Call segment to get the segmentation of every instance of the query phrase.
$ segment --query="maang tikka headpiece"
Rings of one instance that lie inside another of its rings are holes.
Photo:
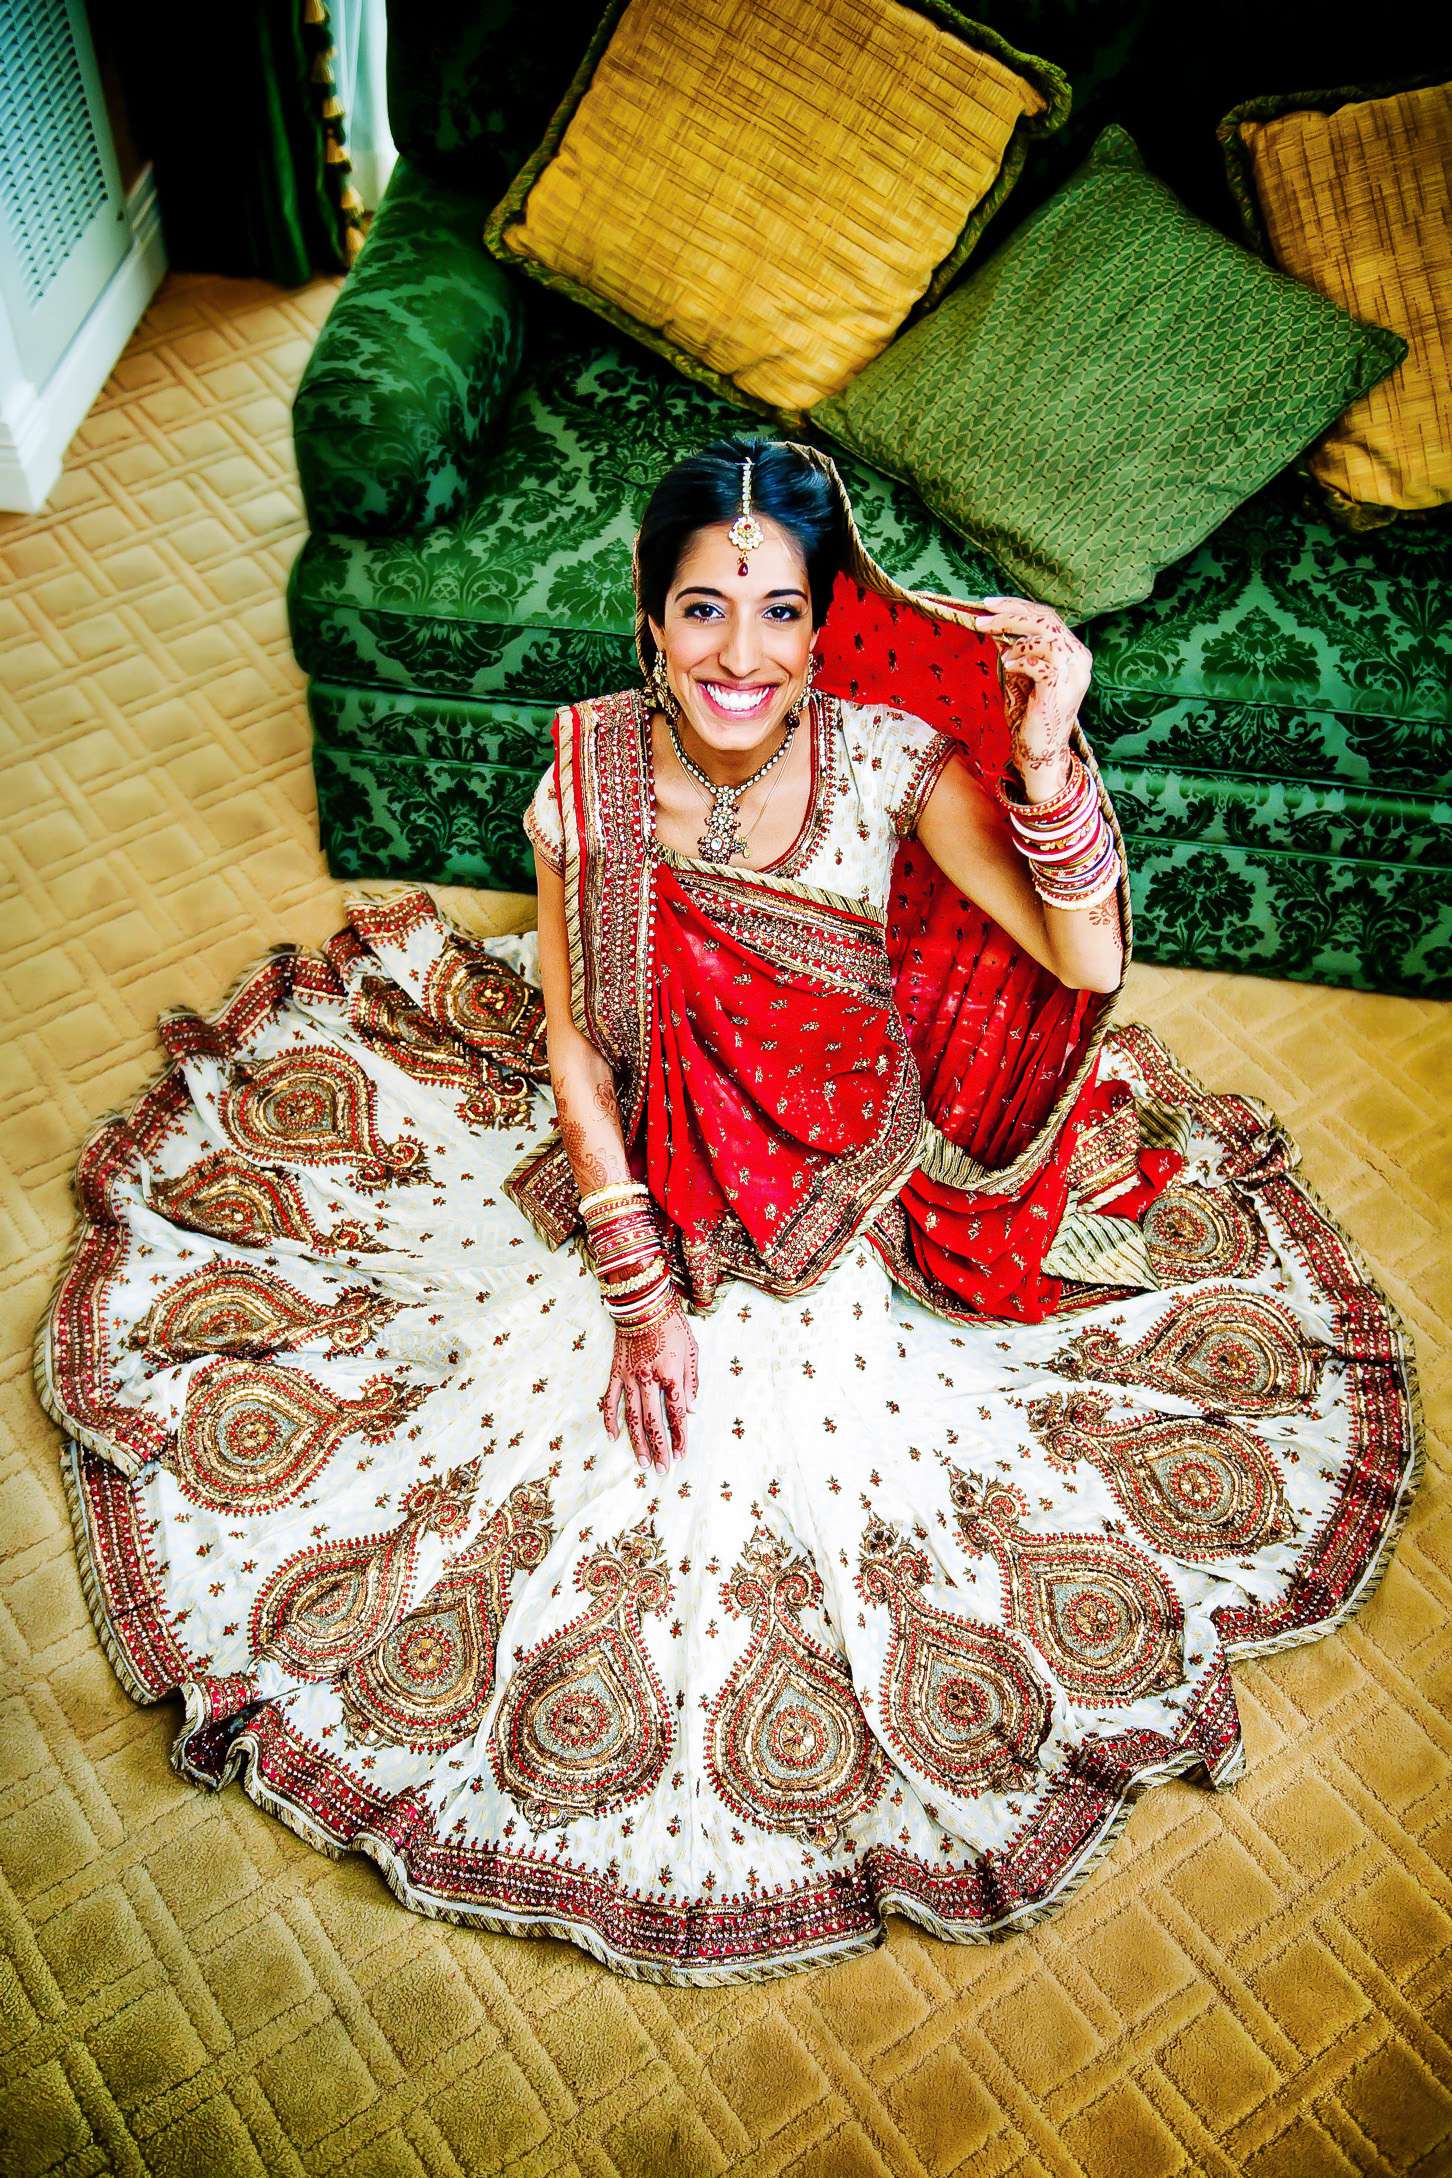
[[[750,510],[750,480],[753,463],[749,457],[743,461],[741,510],[728,532],[728,538],[742,553],[737,573],[744,578],[749,571],[745,553],[764,542],[764,534],[759,523]]]

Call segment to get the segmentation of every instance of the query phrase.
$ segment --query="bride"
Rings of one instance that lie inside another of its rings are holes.
[[[617,1333],[603,1416],[613,1436],[622,1402],[636,1454],[662,1468],[685,1450],[685,1414],[695,1395],[697,1346],[657,1233],[662,1211],[697,1299],[710,1299],[723,1268],[745,1269],[777,1291],[796,1291],[838,1255],[920,1156],[923,1112],[918,1069],[896,1016],[885,928],[894,849],[914,833],[943,877],[1066,988],[1112,992],[1122,976],[1117,846],[1069,735],[1088,676],[1088,653],[1048,608],[1003,598],[976,610],[981,652],[1002,632],[1006,668],[1028,680],[1030,696],[1012,746],[1022,800],[995,805],[957,753],[954,735],[878,704],[822,707],[830,739],[803,724],[836,575],[852,556],[851,518],[830,474],[794,445],[757,442],[755,455],[720,446],[678,466],[654,493],[635,550],[636,586],[658,709],[633,700],[623,721],[592,729],[629,752],[565,751],[569,773],[623,763],[639,775],[604,791],[582,852],[602,865],[593,898],[572,868],[568,919],[561,789],[556,769],[542,781],[526,820],[537,851],[540,963],[559,1128]],[[586,1032],[571,1010],[609,949],[638,844],[658,867],[641,928],[626,1038],[604,1010]],[[626,1095],[647,1178],[631,1178],[615,1074],[624,1062],[635,1076]],[[741,1012],[723,1006],[720,937],[705,935],[725,912]],[[851,1023],[851,1035],[831,1040],[804,1017],[807,1000]],[[647,1050],[631,1043],[643,990],[658,991]],[[741,507],[734,521],[711,519],[739,476]],[[812,969],[835,954],[825,992],[813,987]],[[831,1102],[832,1147],[822,1147],[822,1102]],[[770,913],[771,935],[740,921]],[[816,898],[828,881],[847,901]]]
[[[957,602],[897,586],[865,551],[834,463],[814,447],[742,434],[687,456],[657,481],[634,547],[640,686],[563,706],[524,822],[537,854],[538,933],[474,937],[418,886],[358,897],[320,955],[275,946],[210,1017],[164,1015],[169,1066],[127,1114],[107,1115],[80,1150],[77,1232],[35,1344],[39,1393],[62,1431],[85,1587],[112,1664],[136,1699],[183,1698],[175,1767],[212,1789],[231,1779],[316,1846],[370,1854],[405,1905],[501,1932],[565,1936],[620,1973],[685,1983],[768,1977],[876,1946],[893,1911],[957,1942],[1013,1933],[1069,1897],[1148,1784],[1191,1772],[1225,1787],[1244,1767],[1230,1663],[1336,1627],[1376,1586],[1421,1471],[1420,1416],[1409,1340],[1371,1273],[1298,1173],[1296,1145],[1262,1106],[1199,1086],[1144,1027],[1114,1021],[1132,936],[1122,837],[1077,717],[1091,656],[1049,608],[1016,597]]]

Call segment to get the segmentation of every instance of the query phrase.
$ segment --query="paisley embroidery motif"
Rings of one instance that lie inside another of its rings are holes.
[[[1051,1690],[1020,1645],[1008,1635],[979,1621],[958,1617],[927,1603],[919,1593],[932,1573],[929,1558],[880,1517],[871,1516],[861,1538],[857,1587],[866,1602],[884,1605],[891,1615],[892,1630],[882,1674],[879,1699],[882,1732],[907,1766],[958,1797],[974,1797],[983,1790],[1022,1790],[1034,1777],[1037,1754],[1052,1724]]]
[[[191,1380],[168,1464],[184,1494],[194,1502],[229,1513],[269,1512],[295,1498],[314,1481],[343,1439],[357,1431],[370,1443],[383,1444],[402,1421],[428,1397],[432,1387],[401,1383],[385,1373],[366,1380],[355,1400],[340,1401],[302,1371],[230,1356],[205,1365]]]
[[[660,1540],[643,1521],[585,1557],[576,1567],[575,1584],[596,1600],[520,1660],[506,1687],[488,1739],[494,1777],[535,1829],[559,1826],[585,1815],[610,1813],[643,1797],[661,1779],[675,1732],[667,1698],[641,1635],[641,1615],[663,1612],[674,1593]]]
[[[799,1622],[803,1608],[822,1608],[822,1583],[814,1565],[758,1524],[720,1593],[728,1614],[750,1619],[753,1639],[718,1693],[708,1724],[708,1763],[713,1786],[725,1805],[762,1828],[794,1834],[812,1845],[831,1849],[851,1821],[877,1804],[888,1773],[879,1745],[868,1730],[846,1661],[805,1634]]]
[[[548,1079],[544,1007],[541,994],[512,968],[467,941],[456,938],[446,946],[425,977],[419,1002],[428,1016],[459,1039],[507,1067]]]
[[[391,896],[356,898],[349,902],[350,926],[329,940],[324,950],[340,976],[372,953],[398,988],[408,988],[419,1012],[439,1030],[503,1068],[543,1081],[549,1080],[545,1010],[541,992],[514,967],[494,956],[481,941],[452,926],[423,887],[411,887]]]
[[[254,1657],[273,1660],[307,1679],[333,1679],[374,1647],[412,1604],[421,1544],[427,1535],[459,1533],[467,1521],[478,1476],[478,1462],[417,1484],[402,1499],[403,1522],[389,1533],[319,1545],[289,1559],[265,1582],[256,1599],[248,1625]]]
[[[349,1016],[356,1031],[369,1045],[420,1082],[452,1091],[459,1116],[468,1124],[487,1127],[523,1125],[529,1116],[531,1091],[527,1080],[462,1047],[456,1037],[429,1019],[398,986],[380,975],[365,975],[352,993]]]
[[[1020,1524],[1028,1508],[1024,1493],[1009,1485],[982,1486],[948,1463],[950,1496],[964,1547],[989,1552],[998,1562],[1009,1620],[1044,1658],[1071,1700],[1098,1705],[1126,1703],[1180,1684],[1184,1674],[1182,1607],[1176,1594],[1145,1552],[1110,1535],[1031,1533]]]
[[[1256,1214],[1230,1189],[1173,1181],[1144,1212],[1142,1227],[1151,1264],[1163,1286],[1215,1277],[1254,1277],[1265,1267],[1270,1255],[1270,1243]]]
[[[1171,1301],[1161,1319],[1139,1341],[1125,1347],[1110,1327],[1088,1327],[1050,1360],[1049,1366],[1071,1377],[1143,1386],[1225,1410],[1256,1415],[1281,1414],[1310,1403],[1318,1386],[1329,1349],[1308,1344],[1294,1315],[1281,1303],[1264,1293],[1214,1286]]]
[[[219,1100],[219,1123],[240,1151],[265,1163],[316,1165],[351,1163],[360,1186],[380,1187],[396,1182],[422,1184],[432,1180],[421,1143],[409,1135],[388,1143],[378,1132],[376,1087],[355,1059],[340,1049],[313,1045],[261,1061],[234,1060]]]
[[[132,1331],[130,1344],[156,1357],[176,1361],[222,1352],[259,1358],[318,1340],[329,1357],[359,1351],[374,1341],[403,1305],[361,1286],[347,1288],[331,1301],[311,1300],[283,1278],[248,1264],[224,1263],[209,1264],[174,1281]]]
[[[490,1517],[478,1539],[461,1552],[424,1600],[377,1646],[348,1668],[338,1687],[348,1727],[356,1739],[379,1745],[400,1745],[417,1752],[438,1754],[470,1735],[479,1725],[495,1684],[495,1651],[513,1576],[542,1562],[552,1538],[552,1508],[546,1480],[520,1482]]]
[[[1116,1424],[1108,1421],[1110,1401],[1098,1392],[1048,1395],[1029,1406],[1028,1419],[1054,1465],[1067,1469],[1083,1458],[1099,1470],[1126,1514],[1157,1549],[1196,1563],[1238,1557],[1290,1539],[1296,1531],[1278,1467],[1268,1448],[1250,1430],[1229,1421],[1202,1416],[1130,1417]]]
[[[159,1215],[173,1223],[242,1246],[260,1246],[282,1239],[350,1253],[382,1252],[383,1243],[353,1220],[324,1233],[314,1225],[297,1182],[286,1173],[261,1169],[227,1148],[207,1152],[178,1176],[152,1178],[148,1200]]]

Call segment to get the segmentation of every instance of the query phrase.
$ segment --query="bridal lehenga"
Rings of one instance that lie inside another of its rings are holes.
[[[700,1341],[700,1387],[684,1461],[646,1471],[600,1421],[613,1332],[581,1248],[578,1198],[553,1117],[534,935],[474,936],[418,885],[359,891],[321,952],[276,945],[212,1013],[163,1016],[167,1067],[126,1113],[101,1120],[79,1153],[77,1231],[35,1344],[39,1394],[60,1428],[83,1582],[105,1650],[132,1697],[182,1701],[175,1767],[208,1789],[230,1781],[320,1849],[369,1855],[405,1906],[495,1931],[564,1936],[619,1973],[689,1984],[772,1976],[878,1945],[894,1912],[956,1942],[1012,1935],[1066,1900],[1106,1851],[1141,1788],[1180,1775],[1227,1787],[1244,1767],[1232,1665],[1335,1629],[1376,1587],[1420,1474],[1420,1419],[1409,1339],[1369,1269],[1300,1173],[1295,1142],[1257,1101],[1199,1085],[1145,1026],[1116,1022],[1116,997],[1064,989],[948,885],[911,834],[927,792],[955,753],[987,780],[1004,760],[1006,704],[992,646],[945,602],[898,589],[864,554],[838,581],[811,710],[813,792],[798,840],[766,870],[707,863],[656,841],[647,702],[634,688],[563,706],[526,828],[565,879],[574,1011],[615,1068],[631,1161],[668,1215],[672,1267]]]

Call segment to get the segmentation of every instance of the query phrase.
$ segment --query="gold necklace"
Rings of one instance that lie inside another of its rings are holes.
[[[711,798],[710,814],[698,844],[697,854],[704,860],[727,861],[746,852],[747,837],[737,832],[737,810],[743,794],[786,756],[802,714],[802,709],[788,715],[787,732],[775,752],[744,781],[734,784],[713,781],[688,755],[681,742],[675,719],[667,712],[667,722],[677,756],[685,770]]]

